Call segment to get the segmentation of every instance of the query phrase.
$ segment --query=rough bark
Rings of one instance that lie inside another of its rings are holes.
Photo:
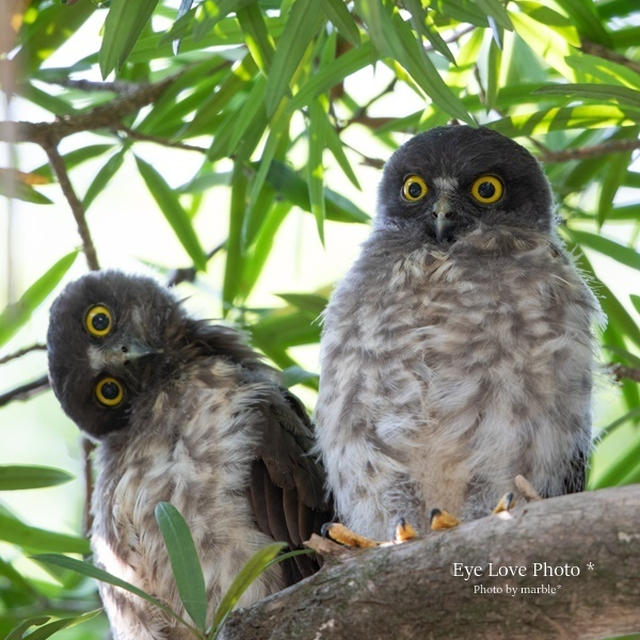
[[[222,636],[226,640],[257,640],[330,639],[369,640],[434,639],[438,638],[510,640],[549,638],[603,638],[640,631],[640,484],[532,502],[513,510],[508,518],[493,516],[463,524],[454,530],[428,534],[424,539],[389,547],[349,552],[338,559],[330,558],[323,569],[311,578],[234,614],[229,618]],[[524,574],[504,577],[489,574],[512,570]],[[467,581],[465,568],[479,567]],[[537,589],[538,593],[526,593],[523,589]]]

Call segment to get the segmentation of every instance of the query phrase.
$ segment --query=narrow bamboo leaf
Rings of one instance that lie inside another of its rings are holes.
[[[623,86],[640,91],[640,74],[625,66],[597,56],[582,53],[579,55],[573,55],[568,57],[566,61],[571,67],[586,74],[603,83],[609,83],[614,82]]]
[[[588,232],[568,229],[567,231],[578,244],[595,250],[619,262],[635,269],[640,269],[640,254],[632,248],[620,244],[614,241],[600,235]]]
[[[63,629],[75,626],[91,619],[102,613],[103,609],[97,609],[78,616],[61,618],[57,620],[40,625],[37,629],[23,636],[21,640],[44,640],[50,637],[57,632]]]
[[[36,616],[23,621],[17,626],[10,631],[5,640],[22,640],[24,632],[33,626],[41,626],[47,622],[52,618],[49,616]]]
[[[444,40],[435,28],[430,23],[426,9],[423,8],[420,0],[404,0],[404,5],[411,15],[411,22],[416,31],[428,40],[434,49],[446,57],[451,63],[456,64],[455,58]]]
[[[204,578],[197,551],[190,532],[188,526],[177,509],[168,502],[160,502],[155,509],[155,518],[161,530],[170,559],[173,573],[181,600],[186,610],[200,630],[204,630],[206,625],[207,597]]]
[[[63,555],[47,553],[33,556],[36,561],[70,570],[82,575],[88,577],[119,587],[142,598],[158,607],[172,617],[191,629],[190,625],[180,617],[180,616],[161,601],[148,594],[141,589],[87,562],[79,560]]]
[[[193,228],[191,221],[179,201],[176,195],[163,178],[149,163],[136,156],[136,161],[138,169],[150,192],[184,248],[193,261],[196,268],[205,272],[207,260],[198,238]]]
[[[225,619],[234,608],[242,595],[254,580],[259,577],[271,562],[286,545],[284,542],[277,542],[261,549],[252,556],[235,578],[219,604],[215,614],[212,628],[213,632],[211,636],[212,638],[216,637]]]
[[[59,552],[85,554],[89,552],[89,544],[87,540],[81,537],[54,532],[30,526],[7,514],[0,513],[0,539],[23,547],[35,549],[44,549]]]
[[[369,3],[362,0],[357,0],[358,11],[368,25],[372,41],[381,54],[398,62],[433,101],[437,105],[452,116],[473,125],[474,121],[460,100],[445,83],[426,54],[422,45],[416,38],[409,25],[403,21],[395,7],[391,6],[387,0]]]
[[[20,95],[27,100],[45,109],[58,116],[76,114],[76,109],[66,100],[62,97],[55,96],[42,90],[30,83],[18,84],[16,88],[16,93]]]
[[[39,595],[37,591],[31,583],[26,579],[13,567],[11,563],[6,561],[0,557],[0,575],[5,577],[10,582],[12,587],[18,591],[26,595],[33,600],[37,599]]]
[[[317,294],[282,293],[279,293],[278,296],[290,304],[301,310],[308,312],[313,316],[320,316],[324,310],[328,302],[327,297]]]
[[[635,367],[640,367],[640,356],[637,356],[624,349],[609,345],[604,344],[602,347],[614,355],[616,355],[618,361],[625,362]],[[632,297],[637,297],[632,294]]]
[[[79,148],[64,155],[63,158],[67,171],[90,159],[100,156],[113,148],[113,144],[95,144]],[[48,182],[53,182],[54,178],[50,164],[47,162],[29,172],[40,176]]]
[[[369,64],[375,63],[376,56],[370,41],[366,40],[358,47],[353,48],[337,58],[332,65],[326,67],[310,77],[290,101],[288,108],[291,112],[306,105],[317,95],[329,90],[343,79]]]
[[[620,485],[624,481],[626,476],[632,472],[636,467],[640,458],[640,440],[633,445],[629,447],[623,455],[606,469],[606,471],[598,478],[594,488],[601,488]]]
[[[176,19],[173,26],[175,27],[177,22],[184,16],[189,12],[193,3],[193,0],[181,0]],[[177,55],[179,51],[180,38],[174,38],[172,41],[172,46],[174,55]]]
[[[513,25],[509,17],[509,15],[503,3],[498,0],[476,0],[476,4],[479,9],[484,12],[487,16],[492,17],[499,26],[509,31],[513,30]]]
[[[635,308],[638,313],[640,313],[640,296],[634,294],[630,294],[630,297],[631,301]]]
[[[557,0],[558,4],[565,9],[570,18],[577,27],[581,35],[593,42],[609,47],[612,45],[611,38],[604,28],[601,20],[597,14],[592,0]]]
[[[256,2],[256,0],[216,0],[215,4],[211,2],[202,3],[201,6],[205,15],[201,22],[196,24],[193,31],[194,39],[197,41],[201,40],[214,31],[214,27],[232,11],[236,13],[245,7]]]
[[[323,12],[319,11],[314,0],[296,0],[290,10],[284,30],[277,44],[276,50],[269,73],[265,96],[267,115],[273,117],[283,97],[287,94],[291,78],[309,44],[318,32],[323,22],[324,16]]]
[[[317,382],[319,378],[318,374],[306,370],[297,365],[293,365],[288,367],[282,371],[281,383],[286,389],[298,384],[311,381]]]
[[[319,109],[316,115],[318,124],[322,129],[322,134],[324,138],[324,143],[329,149],[344,173],[351,182],[357,189],[362,189],[345,153],[344,146],[341,141],[339,135],[330,120],[324,109]]]
[[[274,52],[273,44],[269,35],[262,12],[257,2],[255,2],[236,11],[237,18],[245,34],[245,40],[248,48],[258,68],[264,72],[268,70],[271,64],[273,58]]]
[[[122,149],[108,159],[106,163],[102,166],[95,176],[88,188],[83,200],[83,206],[86,211],[89,207],[97,195],[101,193],[111,179],[117,172],[123,164],[125,149]]]
[[[287,165],[277,161],[273,161],[269,169],[266,179],[285,199],[306,211],[311,211],[307,187],[303,178]],[[329,189],[325,189],[326,207],[326,215],[328,219],[345,222],[352,222],[367,223],[370,219],[368,215],[343,196]]]
[[[614,100],[621,104],[625,104],[635,107],[640,107],[640,92],[629,88],[617,85],[593,83],[589,84],[573,83],[565,83],[548,85],[540,88],[535,92],[550,95],[562,95],[572,99],[577,98],[582,98],[600,100],[606,104]]]
[[[14,198],[35,204],[52,204],[51,200],[33,188],[30,183],[31,177],[38,178],[33,174],[29,174],[12,169],[0,168],[0,194],[8,198]]]
[[[99,54],[99,65],[103,79],[113,70],[119,70],[138,39],[144,27],[149,20],[159,0],[138,0],[134,2],[127,0],[112,0],[105,22],[103,39]]]
[[[247,177],[241,162],[235,162],[231,183],[231,196],[229,226],[229,234],[227,244],[227,258],[225,262],[225,271],[223,283],[223,315],[226,315],[233,304],[238,293],[240,284],[238,274],[242,273],[244,266],[244,258],[242,238],[245,214],[247,207]]]
[[[609,158],[603,175],[601,179],[601,186],[600,195],[598,201],[597,216],[598,226],[601,227],[604,222],[610,215],[613,209],[613,205],[616,194],[624,178],[625,172],[631,161],[631,151],[625,153],[615,154]]]
[[[38,307],[57,285],[72,265],[78,253],[77,249],[71,252],[56,262],[49,270],[27,289],[17,302],[6,307],[0,315],[0,346],[8,341],[22,325],[26,323],[34,310]]]
[[[631,420],[635,420],[640,418],[640,407],[631,410],[615,420],[600,430],[597,434],[597,439],[600,441],[613,432],[618,427],[626,423]]]
[[[324,247],[324,222],[325,218],[324,177],[323,155],[324,147],[324,129],[323,124],[325,115],[322,107],[316,99],[309,104],[309,121],[307,133],[308,137],[308,156],[306,165],[307,181],[311,210],[316,220],[316,224],[320,240]]]
[[[68,482],[73,479],[72,475],[63,470],[51,467],[39,466],[13,465],[0,465],[0,491],[29,489],[53,486]]]
[[[243,223],[242,236],[242,250],[245,257],[244,264],[247,265],[247,261],[252,259],[249,249],[254,243],[256,237],[260,232],[261,228],[268,217],[269,212],[275,201],[275,191],[266,181],[252,206],[246,212]],[[245,291],[245,282],[240,283],[239,293]]]
[[[338,30],[343,37],[356,47],[360,44],[360,35],[359,30],[351,14],[348,10],[344,0],[325,0],[322,4],[322,8],[327,18]]]
[[[500,50],[493,39],[489,46],[487,65],[487,79],[485,91],[487,104],[488,107],[495,107],[499,88],[499,81],[502,53],[501,48]]]

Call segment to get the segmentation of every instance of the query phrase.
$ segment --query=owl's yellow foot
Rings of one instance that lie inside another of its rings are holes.
[[[441,510],[437,508],[433,508],[430,512],[429,516],[431,529],[435,531],[443,530],[453,528],[459,525],[461,521],[446,511]]]
[[[496,514],[509,511],[513,507],[514,503],[514,495],[511,491],[502,496],[492,512],[492,514]]]
[[[337,543],[348,547],[357,548],[367,548],[379,546],[383,543],[371,539],[356,533],[341,523],[331,522],[323,525],[321,531],[322,535],[332,540]]]
[[[416,531],[404,518],[400,518],[400,519],[396,525],[394,535],[394,543],[397,544],[403,543],[417,538],[418,536]]]

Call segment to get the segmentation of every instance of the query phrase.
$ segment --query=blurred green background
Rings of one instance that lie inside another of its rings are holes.
[[[590,463],[589,488],[640,482],[640,410],[637,377],[640,367],[639,292],[640,166],[636,161],[640,123],[640,11],[635,0],[480,1],[450,0],[320,0],[161,0],[94,2],[6,0],[10,19],[0,34],[0,77],[5,121],[48,122],[48,130],[2,124],[0,298],[0,465],[45,465],[68,471],[75,479],[54,487],[23,490],[0,474],[0,638],[21,621],[40,615],[69,618],[99,606],[93,584],[68,572],[47,570],[27,558],[34,552],[74,550],[77,543],[48,533],[82,536],[84,455],[77,428],[63,415],[49,389],[23,394],[18,388],[46,374],[46,352],[40,348],[12,358],[19,350],[44,343],[49,305],[62,286],[88,269],[68,197],[61,188],[67,176],[78,199],[76,215],[86,223],[100,267],[147,273],[167,283],[176,268],[196,267],[195,279],[176,286],[193,314],[242,326],[312,411],[317,387],[319,316],[335,281],[348,269],[369,229],[382,162],[411,134],[453,121],[487,125],[518,140],[540,159],[556,193],[559,232],[598,296],[608,320],[599,330],[602,365],[595,392],[594,431],[601,436]],[[107,625],[103,615],[55,634],[60,638],[103,638]],[[51,160],[60,155],[62,168],[52,171]],[[153,88],[171,77],[163,92]]]

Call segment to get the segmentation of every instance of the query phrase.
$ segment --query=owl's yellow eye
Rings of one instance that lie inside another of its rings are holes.
[[[122,402],[124,395],[123,387],[117,380],[111,377],[105,377],[98,382],[95,388],[95,394],[98,401],[103,405],[109,407],[116,407]]]
[[[111,331],[113,323],[113,319],[111,313],[108,308],[103,305],[95,305],[89,309],[85,317],[85,324],[86,328],[92,335],[100,337],[106,336]]]
[[[471,188],[471,193],[474,199],[480,203],[485,204],[490,204],[496,202],[502,197],[504,189],[502,182],[498,177],[491,175],[483,175],[475,180]]]
[[[405,179],[402,190],[402,194],[405,199],[411,202],[415,202],[425,197],[428,191],[428,188],[425,182],[420,176],[414,175],[410,175]]]

